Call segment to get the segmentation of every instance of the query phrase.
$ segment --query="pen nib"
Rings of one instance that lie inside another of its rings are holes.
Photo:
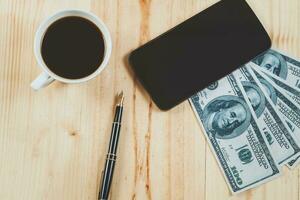
[[[123,106],[124,96],[123,91],[122,91],[118,94],[117,105]]]

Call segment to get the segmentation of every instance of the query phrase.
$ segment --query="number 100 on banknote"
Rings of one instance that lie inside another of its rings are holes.
[[[249,101],[246,101],[241,91],[241,87],[233,75],[228,75],[190,98],[190,102],[200,123],[204,133],[222,170],[226,180],[229,185],[232,192],[235,193],[241,192],[254,187],[270,180],[278,176],[280,172],[278,165],[272,155],[265,138],[258,127],[257,120],[250,108]]]

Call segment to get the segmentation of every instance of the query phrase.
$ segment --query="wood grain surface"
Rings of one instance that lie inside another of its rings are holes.
[[[185,102],[168,112],[162,112],[152,103],[149,97],[137,81],[126,61],[127,56],[130,51],[218,1],[216,0],[6,0],[0,0],[0,146],[0,200],[95,200],[97,196],[101,171],[104,164],[113,115],[114,96],[122,89],[125,94],[125,108],[116,168],[111,193],[111,199],[163,200],[167,199],[176,200],[184,199],[229,200],[300,200],[299,169],[291,171],[285,169],[282,177],[257,188],[235,196],[231,195],[219,168],[207,144],[188,102]],[[86,83],[68,85],[57,82],[35,93],[30,87],[30,83],[41,71],[37,64],[33,52],[33,41],[36,29],[43,19],[61,9],[78,8],[93,12],[103,20],[109,28],[113,42],[113,51],[108,67],[96,78]],[[274,46],[296,57],[300,57],[300,0],[247,0],[262,22],[271,36]]]

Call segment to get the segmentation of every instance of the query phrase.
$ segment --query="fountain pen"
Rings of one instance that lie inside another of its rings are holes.
[[[110,188],[113,176],[114,169],[116,161],[116,155],[119,137],[121,126],[121,122],[123,110],[123,106],[124,96],[122,91],[118,96],[114,119],[112,126],[112,128],[108,151],[104,168],[103,172],[102,170],[101,186],[99,191],[98,200],[107,200],[109,195]]]

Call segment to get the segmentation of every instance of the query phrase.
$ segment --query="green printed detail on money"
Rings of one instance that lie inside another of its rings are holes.
[[[294,134],[298,141],[300,141],[300,109],[298,108],[296,103],[287,95],[285,93],[281,88],[276,85],[272,85],[270,79],[265,75],[261,72],[259,72],[259,69],[254,66],[252,66],[253,71],[261,83],[265,82],[269,83],[268,89],[265,89],[271,91],[270,93],[275,97],[273,102],[281,115],[282,116],[284,117],[286,123],[290,129]]]
[[[205,89],[190,98],[190,102],[198,119],[199,119],[205,130],[205,134],[224,174],[232,192],[240,192],[250,188],[254,187],[275,177],[280,173],[278,166],[271,153],[258,126],[256,121],[253,117],[248,105],[245,100],[240,87],[233,76],[230,75],[218,81],[215,88]]]
[[[233,73],[236,79],[240,81],[245,95],[248,99],[251,104],[251,107],[257,118],[257,123],[262,132],[265,136],[275,159],[280,165],[284,164],[298,155],[300,151],[299,145],[293,135],[285,124],[283,119],[279,115],[276,111],[275,105],[273,103],[270,97],[263,90],[262,86],[253,73],[250,68],[246,67],[242,67]]]
[[[264,72],[264,74],[268,76],[268,78],[272,80],[272,84],[273,83],[277,85],[287,93],[298,105],[299,107],[300,105],[300,89],[297,88],[289,85],[288,84],[287,82],[277,77],[272,74]]]
[[[253,62],[259,66],[262,71],[268,72],[273,74],[279,77],[284,80],[286,80],[289,85],[300,89],[300,62],[290,57],[285,55],[281,52],[270,49],[268,51],[252,60],[252,62]]]

